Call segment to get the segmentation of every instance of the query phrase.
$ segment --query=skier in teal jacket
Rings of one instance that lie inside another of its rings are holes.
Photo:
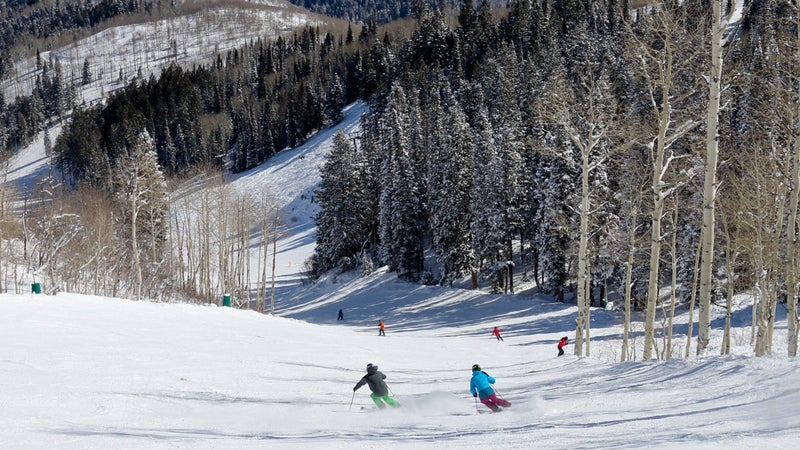
[[[496,380],[485,372],[483,372],[478,364],[472,365],[472,377],[470,383],[470,391],[474,397],[478,397],[482,403],[495,412],[501,411],[501,407],[510,407],[511,403],[501,398],[497,397],[493,387],[491,386]]]

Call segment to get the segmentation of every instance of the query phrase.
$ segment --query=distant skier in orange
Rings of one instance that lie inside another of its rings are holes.
[[[379,326],[379,336],[385,336],[385,332],[384,330],[385,326],[381,319],[378,324]]]

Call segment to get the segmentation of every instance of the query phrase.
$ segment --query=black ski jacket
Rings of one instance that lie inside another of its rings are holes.
[[[353,390],[356,391],[365,384],[368,384],[370,389],[375,395],[382,396],[388,395],[388,388],[386,384],[383,380],[386,379],[386,375],[374,368],[370,368],[365,376],[354,386]]]

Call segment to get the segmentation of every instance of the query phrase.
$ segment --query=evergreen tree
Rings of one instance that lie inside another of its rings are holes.
[[[85,86],[91,83],[92,79],[91,68],[88,58],[84,60],[82,71],[81,84]]]
[[[483,108],[478,119],[472,162],[473,181],[471,189],[471,207],[473,219],[471,227],[473,241],[472,246],[483,276],[492,277],[496,267],[496,263],[501,260],[505,247],[507,232],[504,219],[503,190],[503,170],[502,165],[494,137],[494,131],[488,117],[488,112]]]
[[[432,143],[428,181],[430,220],[432,239],[432,246],[442,267],[440,282],[452,284],[455,280],[471,271],[475,264],[472,248],[470,225],[472,217],[470,213],[471,159],[473,151],[473,136],[460,105],[455,99],[447,84],[442,87],[442,107],[434,110],[439,139]]]
[[[368,240],[367,208],[365,194],[362,183],[363,164],[360,156],[345,134],[341,130],[334,135],[332,149],[320,172],[320,187],[315,193],[320,209],[316,217],[317,230],[316,253],[320,271],[327,271],[341,264],[345,266],[355,264],[357,256],[364,247]]]
[[[381,258],[390,269],[397,272],[399,278],[411,281],[417,281],[422,273],[424,228],[423,213],[419,200],[421,194],[416,186],[410,154],[410,144],[406,133],[410,128],[408,109],[405,93],[400,85],[394,84],[383,117],[381,128],[384,138],[384,146],[381,151],[386,159],[382,169],[383,188],[380,198],[380,224]]]

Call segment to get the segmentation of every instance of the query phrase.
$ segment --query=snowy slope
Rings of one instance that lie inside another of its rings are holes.
[[[527,299],[531,311],[516,312],[520,305],[510,299],[499,299],[490,308],[497,321],[487,322],[472,318],[467,304],[417,307],[418,295],[395,306],[436,318],[421,326],[400,332],[387,320],[387,337],[378,337],[374,326],[351,325],[350,317],[370,311],[345,310],[345,323],[317,324],[227,308],[126,301],[61,293],[56,296],[0,295],[0,377],[3,381],[0,414],[0,448],[204,448],[536,448],[540,449],[585,448],[795,448],[800,445],[797,380],[800,373],[797,361],[779,357],[708,357],[701,360],[607,364],[592,358],[555,357],[555,339],[571,326],[572,307]],[[476,362],[497,379],[496,390],[514,405],[500,414],[476,414],[476,403],[468,393],[469,367]],[[366,386],[354,394],[352,389],[368,362],[378,364],[401,408],[373,413]],[[540,307],[546,314],[526,317],[532,326],[519,329],[513,324],[501,343],[490,335],[491,325],[504,323],[500,317],[523,317]],[[601,315],[593,327],[603,335],[620,333],[616,318]],[[357,291],[359,285],[339,287],[339,293]],[[453,303],[461,294],[451,291]]]
[[[194,64],[207,64],[213,61],[218,52],[224,57],[225,53],[258,39],[271,40],[305,25],[314,26],[335,21],[296,7],[285,1],[272,0],[252,2],[211,2],[196,13],[149,22],[110,27],[64,47],[40,52],[43,61],[60,62],[64,76],[76,83],[80,80],[85,60],[90,64],[93,82],[79,88],[77,95],[78,103],[92,104],[102,99],[109,92],[121,88],[141,71],[145,81],[152,74],[158,76],[162,70],[172,64],[190,67]],[[34,87],[37,73],[35,57],[14,62],[13,76],[0,84],[7,100],[20,95],[28,95]]]

